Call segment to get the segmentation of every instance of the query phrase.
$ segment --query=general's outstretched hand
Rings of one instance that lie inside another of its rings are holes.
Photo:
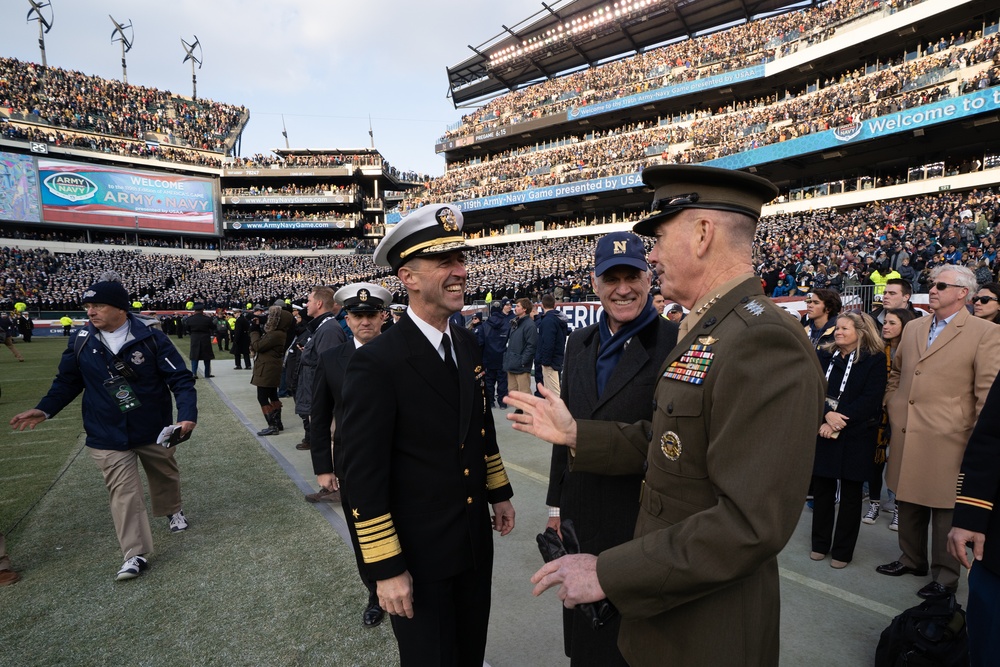
[[[575,450],[577,430],[576,422],[563,401],[543,385],[539,385],[538,390],[543,396],[540,398],[528,393],[514,391],[509,393],[503,400],[507,405],[522,411],[522,413],[507,413],[507,419],[511,421],[514,429],[527,433],[552,444],[563,445]]]

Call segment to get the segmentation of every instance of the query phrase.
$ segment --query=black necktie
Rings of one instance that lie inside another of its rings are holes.
[[[442,346],[444,350],[444,363],[446,368],[451,375],[453,377],[457,379],[458,373],[452,354],[450,340],[449,336],[446,334],[442,336]]]

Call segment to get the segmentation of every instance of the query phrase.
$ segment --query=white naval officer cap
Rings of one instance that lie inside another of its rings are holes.
[[[415,257],[441,254],[469,248],[461,232],[464,220],[461,210],[456,206],[449,204],[428,204],[412,212],[391,228],[376,248],[374,255],[374,261],[377,266],[391,267],[394,273],[409,260]]]
[[[347,312],[377,312],[384,311],[393,298],[391,294],[387,289],[372,283],[360,282],[347,285],[341,288],[335,293],[334,298]]]

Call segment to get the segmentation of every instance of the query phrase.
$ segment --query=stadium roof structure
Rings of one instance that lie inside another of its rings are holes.
[[[539,80],[549,78],[647,49],[652,46],[695,36],[746,21],[760,15],[780,13],[818,4],[818,0],[654,0],[558,0],[552,3],[541,2],[543,9],[512,28],[502,25],[503,32],[477,47],[468,46],[476,55],[463,62],[447,69],[450,97],[456,107],[475,103]],[[574,23],[607,12],[613,16],[566,37]],[[496,64],[491,62],[492,55],[505,51],[513,55]],[[629,6],[630,10],[619,17],[614,16],[619,5]],[[559,35],[559,39],[545,37],[550,34]]]

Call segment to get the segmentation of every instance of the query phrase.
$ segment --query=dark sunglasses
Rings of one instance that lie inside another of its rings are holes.
[[[698,202],[700,198],[698,193],[688,193],[667,198],[663,198],[654,200],[651,206],[651,212],[663,211],[674,207],[690,205]]]
[[[939,291],[943,291],[949,287],[964,288],[964,286],[942,282],[937,282],[931,285]]]
[[[992,301],[1000,301],[999,297],[991,296],[979,296],[973,298],[972,301],[974,303],[979,303],[984,305]]]

